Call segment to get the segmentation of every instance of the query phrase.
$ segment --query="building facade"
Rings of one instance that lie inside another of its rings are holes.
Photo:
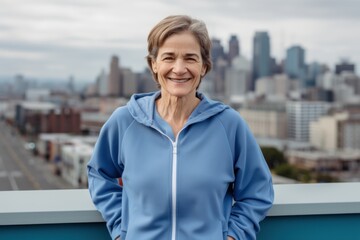
[[[287,125],[287,118],[285,110],[285,104],[279,103],[272,103],[268,102],[266,103],[249,106],[238,110],[240,114],[244,119],[253,133],[257,137],[266,138],[287,139],[287,127],[283,127]]]
[[[271,72],[271,68],[270,45],[270,40],[269,36],[267,32],[256,32],[253,41],[253,55],[252,80],[250,85],[250,89],[253,90],[255,89],[255,82],[258,78],[270,76],[272,74]]]
[[[288,124],[288,138],[294,140],[302,142],[309,142],[309,135],[310,123],[317,120],[318,118],[327,114],[330,107],[330,103],[320,102],[298,101],[288,101],[286,105],[286,109]]]

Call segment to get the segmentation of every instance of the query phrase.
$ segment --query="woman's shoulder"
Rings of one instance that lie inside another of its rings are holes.
[[[132,117],[129,111],[127,106],[125,105],[126,106],[121,106],[114,110],[113,112],[107,120],[105,124],[105,125],[109,125],[114,126],[114,125],[118,126],[122,126],[130,124],[134,119]]]
[[[225,110],[220,113],[220,117],[225,120],[235,122],[239,122],[243,123],[244,121],[245,120],[241,117],[240,113],[233,108],[231,107],[227,107],[229,108],[223,109]]]

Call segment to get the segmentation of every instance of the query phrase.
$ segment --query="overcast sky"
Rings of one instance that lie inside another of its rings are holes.
[[[255,31],[268,31],[271,39],[271,53],[278,61],[284,57],[286,48],[292,45],[301,45],[306,51],[306,63],[316,61],[327,64],[332,68],[341,58],[346,58],[357,65],[357,70],[359,74],[360,62],[360,0],[211,0],[134,0],[128,1],[112,0],[0,0],[0,76],[13,76],[20,73],[29,78],[52,78],[67,79],[71,75],[77,79],[93,81],[103,68],[108,71],[111,55],[118,55],[122,66],[129,67],[135,71],[142,71],[146,66],[145,56],[147,47],[146,42],[147,34],[156,23],[169,14],[187,14],[204,21],[207,25],[210,36],[221,39],[223,46],[227,49],[227,42],[231,34],[236,34],[240,40],[241,54],[251,60],[252,41]]]

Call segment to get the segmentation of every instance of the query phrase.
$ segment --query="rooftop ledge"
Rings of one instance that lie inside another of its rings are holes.
[[[87,189],[79,190],[46,190],[24,191],[0,191],[0,225],[26,225],[60,223],[90,223],[103,222],[102,218],[95,208],[91,200]],[[360,183],[324,183],[322,184],[302,184],[274,185],[275,191],[275,201],[273,207],[269,212],[268,216],[284,216],[315,215],[360,214]]]

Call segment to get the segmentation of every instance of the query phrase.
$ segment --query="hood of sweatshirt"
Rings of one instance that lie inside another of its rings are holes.
[[[153,125],[154,117],[155,100],[160,95],[160,91],[156,91],[158,92],[135,94],[133,95],[127,105],[130,113],[135,120],[147,126]],[[229,107],[223,103],[209,99],[205,95],[201,93],[197,93],[197,95],[201,101],[200,102],[191,115],[189,119],[187,124],[201,121],[213,116],[221,112]]]

